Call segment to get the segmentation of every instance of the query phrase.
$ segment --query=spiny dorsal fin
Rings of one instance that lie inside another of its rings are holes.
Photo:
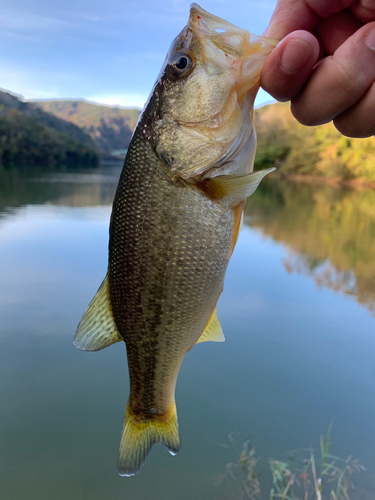
[[[231,197],[237,197],[242,199],[246,199],[254,193],[262,179],[268,174],[275,170],[275,168],[269,168],[247,174],[235,175],[221,175],[204,181],[206,190],[216,198]]]
[[[217,315],[217,308],[215,307],[214,311],[205,329],[200,337],[196,343],[208,341],[221,342],[225,341],[225,339],[220,322]]]
[[[92,300],[78,325],[73,344],[82,350],[91,351],[95,351],[100,350],[122,340],[123,340],[118,331],[114,320],[109,295],[108,274],[103,281],[96,294]]]

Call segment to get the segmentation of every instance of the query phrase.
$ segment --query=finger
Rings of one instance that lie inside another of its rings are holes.
[[[362,99],[355,105],[337,117],[334,121],[335,126],[344,136],[360,138],[369,137],[375,134],[375,82]]]
[[[310,78],[304,88],[292,101],[291,109],[295,117],[304,125],[316,125],[329,122],[358,102],[365,94],[375,80],[375,22],[364,26],[337,49],[333,56],[329,56],[320,61],[313,71]]]
[[[341,45],[359,29],[364,25],[362,23],[353,17],[349,10],[345,10],[319,22],[315,29],[315,32],[319,39],[324,49],[326,55],[332,55],[337,49]]]
[[[293,31],[300,30],[312,31],[322,18],[326,18],[351,6],[356,0],[279,0],[270,21],[270,24],[266,32],[268,37],[277,39],[281,39]]]
[[[304,0],[279,0],[270,21],[270,25],[266,31],[266,36],[272,38],[280,40],[293,31],[298,30],[312,31],[319,21],[319,17],[307,4]]]
[[[355,0],[304,0],[309,6],[312,9],[322,18],[326,18],[331,16],[350,7],[357,2]]]
[[[357,0],[351,8],[354,16],[362,22],[365,23],[375,21],[375,4],[373,0]]]
[[[315,37],[310,33],[303,31],[296,31],[285,37],[276,47],[268,57],[261,73],[261,86],[276,99],[282,101],[290,100],[294,96],[299,93],[309,76],[318,59],[319,53],[319,44]]]

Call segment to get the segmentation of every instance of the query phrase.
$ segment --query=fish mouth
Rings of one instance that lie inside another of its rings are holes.
[[[235,57],[244,57],[243,36],[245,40],[250,38],[250,33],[206,11],[194,2],[190,7],[190,12],[189,25],[199,37],[208,37],[217,48],[221,49],[224,53],[229,54]]]
[[[180,125],[188,127],[206,127],[216,129],[221,127],[223,123],[233,119],[236,114],[238,123],[239,108],[243,108],[244,99],[249,102],[249,91],[252,95],[253,102],[259,87],[260,73],[266,58],[279,41],[251,34],[250,32],[206,11],[196,3],[192,3],[190,7],[190,16],[186,27],[178,39],[180,44],[190,45],[186,42],[193,34],[199,41],[199,51],[193,54],[208,74],[222,74],[226,72],[231,74],[233,79],[232,89],[226,100],[222,104],[222,109],[214,115],[203,121],[195,121],[179,120]]]
[[[191,5],[188,23],[172,44],[159,78],[177,85],[165,87],[168,91],[164,112],[154,130],[154,143],[158,155],[170,169],[172,176],[188,180],[208,175],[212,176],[223,165],[232,162],[234,169],[234,158],[251,140],[255,150],[255,137],[252,112],[256,93],[259,87],[260,73],[266,58],[278,42],[257,36],[206,11],[195,3]],[[173,65],[182,52],[191,62],[191,70],[186,79],[175,77],[176,70]],[[174,78],[170,76],[172,65]]]
[[[203,51],[202,56],[202,60],[207,63],[216,63],[222,67],[233,72],[237,81],[236,90],[240,101],[246,92],[255,86],[259,86],[260,73],[265,59],[277,44],[279,40],[275,40],[255,35],[225,20],[206,11],[196,3],[192,3],[190,9],[190,15],[188,25],[200,40]]]
[[[260,73],[266,58],[279,41],[258,36],[206,11],[194,2],[190,8],[190,15],[188,23],[185,29],[192,32],[199,41],[199,53],[195,54],[196,58],[208,74],[220,75],[225,73],[229,74],[232,81],[231,90],[223,102],[220,111],[203,121],[191,121],[179,120],[179,124],[187,135],[201,132],[207,139],[205,147],[222,145],[215,159],[211,157],[211,162],[206,158],[181,172],[180,176],[187,179],[193,175],[210,175],[224,164],[230,161],[244,148],[253,132],[252,109],[256,94],[259,87]]]

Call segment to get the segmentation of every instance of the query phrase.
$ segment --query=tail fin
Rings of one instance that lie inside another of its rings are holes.
[[[175,405],[170,413],[163,417],[148,419],[141,419],[133,413],[128,403],[125,413],[124,424],[119,447],[118,468],[120,476],[132,476],[139,472],[143,466],[154,444],[161,444],[168,448],[169,452],[175,456],[179,451],[181,446],[179,434],[176,409]]]

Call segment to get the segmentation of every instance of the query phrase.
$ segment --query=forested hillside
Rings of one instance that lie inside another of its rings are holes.
[[[127,148],[140,114],[139,110],[105,106],[82,101],[47,101],[26,103],[7,93],[0,92],[0,160],[4,163],[63,163],[74,161],[79,163],[96,162],[98,158],[95,149],[104,157],[109,155],[115,150],[122,150]],[[258,145],[255,163],[255,168],[278,167],[278,173],[283,176],[314,176],[322,179],[350,181],[359,180],[369,183],[375,183],[375,141],[373,137],[365,139],[352,139],[344,137],[330,124],[314,127],[304,127],[294,119],[290,111],[289,103],[274,103],[255,110],[256,127],[258,136]]]
[[[368,182],[375,182],[375,141],[374,137],[363,139],[353,139],[342,136],[335,128],[332,123],[315,127],[306,127],[298,123],[291,114],[289,104],[275,103],[256,110],[256,125],[258,136],[258,146],[255,164],[255,168],[263,168],[275,165],[281,175],[304,175],[317,176],[328,179],[338,179],[348,181],[358,179]]]
[[[83,129],[86,133],[90,135],[96,146],[103,155],[108,155],[114,150],[127,149],[134,129],[140,114],[139,109],[128,109],[117,107],[113,107],[96,104],[80,100],[78,101],[69,100],[57,101],[36,101],[31,104],[58,117],[71,122]]]
[[[12,165],[20,166],[37,164],[47,166],[59,166],[63,165],[78,166],[93,166],[98,163],[99,157],[93,141],[83,130],[71,123],[64,121],[29,104],[6,92],[0,92],[0,164],[7,166]]]

